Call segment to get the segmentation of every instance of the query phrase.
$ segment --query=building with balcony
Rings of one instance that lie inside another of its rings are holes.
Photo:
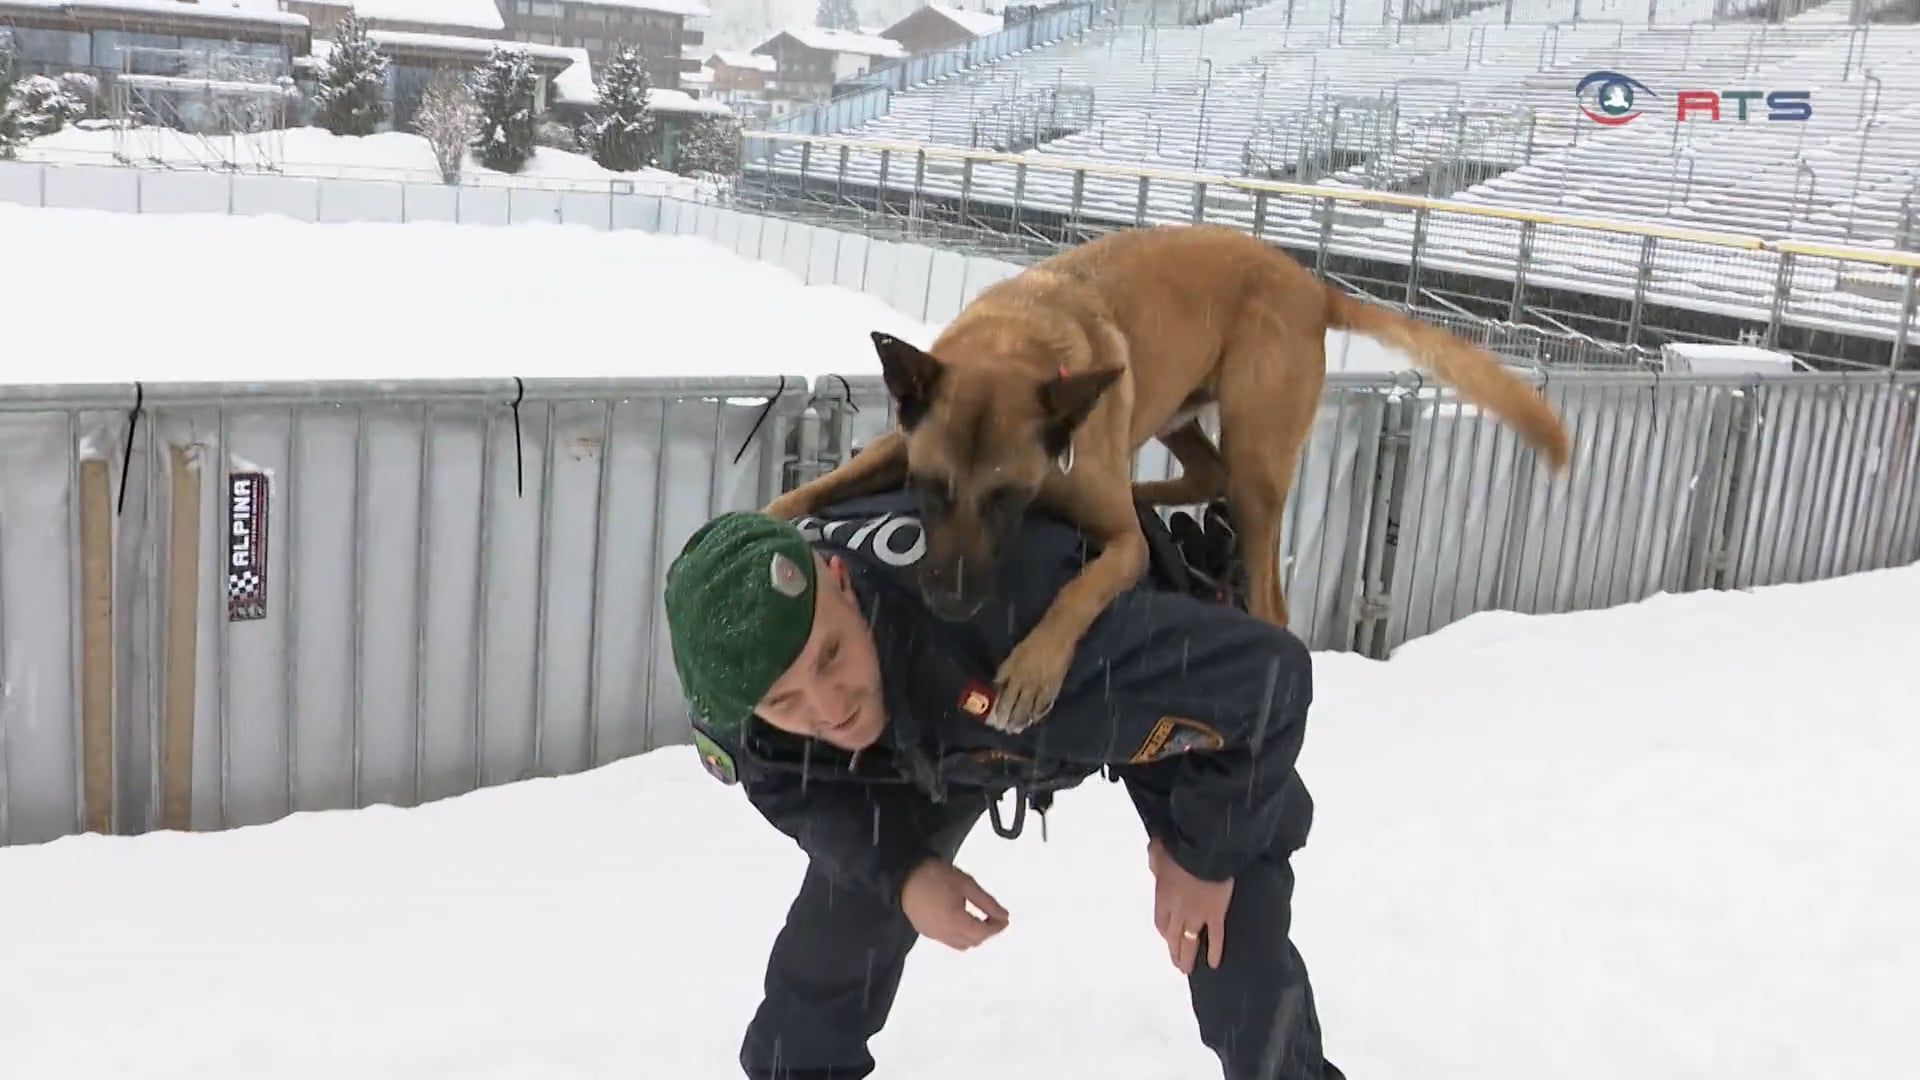
[[[354,12],[371,28],[405,32],[445,33],[470,36],[505,37],[506,24],[494,0],[276,0],[285,11],[306,17],[316,38],[332,38],[338,24],[350,10]],[[244,2],[271,3],[275,0],[244,0]]]
[[[874,66],[902,58],[908,54],[899,42],[878,35],[808,26],[785,30],[753,49],[753,53],[774,58],[777,70],[768,89],[769,96],[795,101],[821,101],[829,98],[835,82],[870,71]]]
[[[542,45],[584,49],[595,65],[605,63],[623,45],[634,46],[645,60],[651,82],[656,88],[679,89],[681,73],[698,69],[699,63],[685,55],[686,47],[701,44],[704,32],[687,24],[689,19],[705,19],[711,12],[701,0],[497,0],[509,34],[516,39]]]
[[[918,54],[961,45],[978,37],[999,32],[1003,27],[1003,18],[998,14],[938,3],[930,3],[909,14],[882,31],[880,36],[899,42],[908,54]]]

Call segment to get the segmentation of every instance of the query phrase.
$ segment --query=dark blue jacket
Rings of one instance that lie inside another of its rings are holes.
[[[1311,697],[1311,654],[1298,638],[1224,603],[1197,595],[1158,516],[1140,511],[1156,555],[1146,579],[1120,597],[1090,626],[1050,713],[1017,736],[994,731],[966,707],[991,688],[999,664],[1091,554],[1084,536],[1060,520],[1031,513],[1004,559],[994,599],[970,621],[950,624],[934,616],[919,599],[913,568],[923,548],[912,494],[892,492],[849,501],[796,522],[823,555],[842,555],[875,637],[889,719],[881,741],[856,756],[753,720],[743,734],[715,740],[729,751],[752,805],[839,877],[896,899],[905,873],[930,854],[914,825],[929,801],[1016,788],[1043,807],[1052,791],[1074,786],[1096,772],[1139,779],[1165,797],[1134,800],[1175,861],[1202,879],[1224,880],[1270,848],[1291,852],[1305,843],[1313,805],[1294,771]]]

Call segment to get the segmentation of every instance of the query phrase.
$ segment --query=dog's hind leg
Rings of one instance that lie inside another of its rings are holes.
[[[764,512],[773,517],[791,519],[842,500],[879,492],[900,485],[906,478],[908,465],[905,437],[899,429],[891,429],[878,437],[859,452],[827,473],[777,497],[764,508]]]
[[[1132,487],[1133,498],[1152,506],[1205,504],[1225,493],[1227,475],[1221,454],[1196,418],[1159,437],[1181,467],[1183,473],[1175,479],[1135,483]]]
[[[1309,334],[1288,333],[1276,319],[1257,318],[1244,327],[1222,365],[1220,377],[1221,455],[1225,467],[1227,499],[1239,534],[1248,587],[1248,610],[1256,617],[1286,627],[1288,614],[1280,585],[1279,550],[1283,516],[1298,460],[1318,409],[1324,378],[1324,339],[1316,325]]]

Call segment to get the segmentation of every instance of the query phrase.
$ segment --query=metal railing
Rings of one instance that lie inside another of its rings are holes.
[[[975,238],[976,247],[1003,240],[1010,254],[1035,258],[1118,228],[1178,222],[1225,224],[1269,239],[1321,274],[1336,274],[1382,299],[1413,303],[1430,294],[1473,316],[1571,328],[1596,339],[1653,349],[1670,342],[1756,340],[1827,367],[1879,369],[1910,366],[1920,253],[1536,210],[1367,190],[944,146],[750,131],[744,137],[763,161],[743,155],[737,190],[795,214],[814,204],[888,219],[908,217]]]

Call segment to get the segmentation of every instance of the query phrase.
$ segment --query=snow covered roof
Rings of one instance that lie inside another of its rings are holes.
[[[828,29],[815,26],[789,28],[760,46],[764,48],[782,35],[791,38],[806,48],[822,51],[891,58],[905,56],[904,47],[898,42],[875,35]]]
[[[713,12],[700,0],[570,0],[575,4],[583,6],[595,6],[647,11],[701,18],[710,16]],[[420,2],[430,3],[434,0],[420,0]]]
[[[682,84],[706,85],[713,82],[715,74],[711,68],[701,67],[695,71],[689,72],[681,72],[679,77]]]
[[[708,62],[734,68],[772,73],[776,71],[777,65],[774,57],[749,52],[729,50],[717,50],[708,57]]]
[[[498,31],[506,28],[495,0],[351,0],[351,7],[365,18]]]
[[[730,115],[732,111],[726,104],[705,99],[698,99],[681,91],[673,89],[653,88],[648,91],[648,109],[657,112],[714,115]]]
[[[977,37],[998,32],[1003,28],[1003,17],[999,14],[983,11],[968,10],[940,3],[929,3],[926,9],[942,16]]]
[[[589,55],[586,49],[577,47],[561,47],[562,51],[572,56],[573,63],[555,77],[553,85],[554,97],[557,102],[571,104],[592,104],[598,102],[598,91],[593,75]]]
[[[573,50],[560,47],[496,39],[406,31],[397,31],[376,29],[368,31],[368,38],[379,45],[409,46],[414,48],[473,54],[477,57],[485,57],[496,45],[512,51],[523,50],[533,58],[551,61],[569,61],[574,59]]]
[[[587,50],[579,48],[563,47],[554,50],[572,55],[574,62],[556,77],[553,85],[555,101],[559,103],[581,105],[598,104],[599,96]],[[728,115],[732,112],[725,104],[696,98],[676,89],[649,88],[647,102],[648,108],[657,112]]]
[[[291,28],[307,29],[310,24],[304,16],[280,11],[277,0],[206,0],[200,3],[183,3],[178,0],[7,0],[8,6],[45,8],[78,13],[94,12],[101,13],[148,14],[189,18],[218,19],[276,25]]]

